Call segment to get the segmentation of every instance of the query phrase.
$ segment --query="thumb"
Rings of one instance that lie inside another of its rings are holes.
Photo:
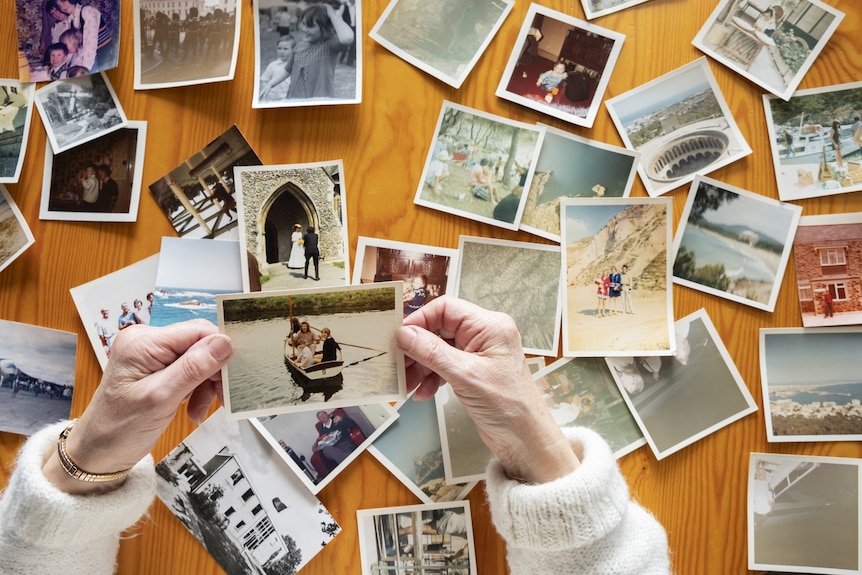
[[[463,363],[462,352],[449,344],[440,337],[431,332],[416,326],[401,326],[396,333],[396,345],[403,353],[428,369],[436,373],[445,381],[449,381],[461,373],[462,369],[458,369]]]
[[[229,337],[223,334],[213,334],[197,342],[175,361],[166,367],[163,372],[163,376],[170,384],[172,390],[182,398],[186,397],[194,388],[211,377],[225,365],[233,353],[233,345]]]

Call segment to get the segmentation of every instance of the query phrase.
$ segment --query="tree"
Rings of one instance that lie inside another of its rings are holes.
[[[518,139],[520,131],[520,127],[514,127],[507,158],[505,163],[502,182],[504,186],[508,187],[510,178],[511,169],[515,159],[518,147]]]
[[[701,220],[704,212],[717,210],[724,203],[729,203],[738,198],[738,194],[701,181],[696,193],[689,216],[689,221],[696,224]]]
[[[730,279],[726,276],[724,264],[717,264],[709,265],[698,268],[696,264],[696,257],[694,253],[681,246],[674,263],[673,270],[674,276],[723,291],[726,291],[730,284]]]
[[[265,570],[268,575],[294,575],[302,560],[302,552],[297,546],[293,538],[288,535],[284,535],[283,538],[287,551],[285,555],[275,562],[265,567]]]

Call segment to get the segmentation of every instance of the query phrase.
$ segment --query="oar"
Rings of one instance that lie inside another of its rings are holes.
[[[380,350],[377,348],[373,348],[354,344],[350,344],[339,341],[337,341],[337,344],[351,347],[373,351],[382,351],[383,354],[387,352]],[[310,329],[320,332],[321,330],[313,326],[309,325]]]
[[[376,355],[367,357],[368,358],[361,359],[346,365],[344,365],[342,369],[349,367],[354,366],[358,364],[369,360],[383,355],[388,353],[384,351]],[[371,348],[367,348],[365,349],[369,349]]]

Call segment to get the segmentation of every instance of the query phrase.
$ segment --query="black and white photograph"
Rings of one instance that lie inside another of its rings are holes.
[[[232,338],[235,353],[222,372],[225,405],[229,418],[235,419],[292,413],[407,399],[403,354],[395,348],[394,335],[402,323],[402,282],[286,291],[258,294],[217,295],[218,323],[221,331]]]
[[[751,154],[751,149],[738,127],[705,58],[703,57],[607,101],[608,111],[626,147],[641,152],[638,172],[648,194],[654,198],[692,181],[696,174],[707,174]]]
[[[560,427],[586,427],[598,433],[606,440],[617,459],[646,444],[645,438],[622,396],[604,358],[562,358],[532,375],[543,394],[551,415]]]
[[[770,312],[774,310],[802,210],[801,206],[785,203],[705,177],[697,176],[692,183],[678,228],[674,244],[673,282],[678,284]]]
[[[224,409],[219,409],[156,465],[156,491],[160,500],[183,524],[228,575],[246,575],[250,573],[296,573],[340,533],[341,528],[326,508],[299,481],[247,421],[226,421]]]
[[[763,100],[779,197],[785,201],[813,198],[862,190],[862,101],[862,82],[797,90],[789,99],[783,100],[765,93]]]
[[[362,45],[361,0],[320,0],[298,1],[255,0],[255,79],[252,108],[271,108],[335,104],[356,104],[362,101]]]
[[[28,436],[47,425],[70,417],[75,377],[77,342],[78,334],[0,319],[0,431]]]
[[[0,183],[16,183],[20,176],[29,135],[30,125],[33,116],[35,85],[21,83],[15,80],[0,79]]]
[[[443,457],[444,477],[448,485],[485,480],[487,465],[494,456],[481,438],[475,424],[463,405],[452,390],[451,385],[447,383],[439,388],[434,398]]]
[[[430,4],[422,0],[391,0],[381,16],[370,32],[369,37],[404,60],[435,78],[455,88],[459,88],[476,64],[514,6],[514,0],[444,0]]]
[[[706,311],[701,309],[675,322],[676,351],[674,356],[630,357],[605,358],[623,397],[655,455],[660,460],[682,449],[757,410],[756,404]]]
[[[525,353],[556,357],[559,342],[561,274],[559,246],[534,243],[465,236],[461,236],[459,242],[459,253],[457,273],[453,274],[451,293],[460,298],[491,310],[507,313],[513,318],[520,332]]]
[[[149,185],[151,194],[180,237],[239,240],[238,216],[234,180],[234,166],[258,166],[263,164],[235,124],[157,181]]]
[[[16,3],[16,7],[20,81],[25,82],[44,82],[89,75],[117,67],[120,38],[120,0],[24,0]]]
[[[450,270],[454,270],[458,254],[458,250],[359,236],[352,281],[354,285],[392,281],[400,281],[404,282],[403,293],[403,312],[405,317],[420,309],[426,304],[445,294],[449,279]]]
[[[57,154],[53,153],[50,143],[46,144],[42,195],[40,207],[40,219],[47,220],[116,222],[136,222],[140,200],[144,153],[146,143],[147,123],[142,121],[129,121],[125,127]]]
[[[416,401],[411,397],[397,407],[399,418],[369,446],[368,451],[418,498],[424,503],[431,503],[462,500],[476,484],[475,481],[453,484],[446,482],[445,475],[443,453],[435,404],[431,401]]]
[[[166,88],[232,80],[235,72],[240,33],[240,13],[235,2],[196,2],[170,3],[147,0],[133,0],[134,24],[134,90],[141,90]]]
[[[6,268],[31,246],[35,243],[35,239],[27,223],[14,200],[4,185],[0,184],[0,271]]]
[[[449,102],[444,101],[418,189],[414,198],[414,204],[485,223],[517,231],[526,197],[521,193],[528,188],[540,148],[544,127],[521,123]]]
[[[858,350],[862,342],[862,327],[834,327],[830,328],[760,328],[760,362],[767,440],[771,442],[801,442],[862,441],[862,379],[859,374],[862,363]]]
[[[563,353],[565,357],[643,356],[672,355],[674,351],[671,269],[668,252],[671,244],[672,199],[668,198],[578,198],[561,200],[563,287]]]
[[[851,458],[751,453],[749,458],[747,502],[748,569],[810,574],[843,575],[858,574],[860,570],[860,460]]]
[[[581,0],[582,5],[586,16],[589,19],[597,18],[603,16],[634,6],[645,3],[650,0]]]
[[[747,0],[740,2],[733,0],[721,0],[692,42],[694,46],[740,75],[779,97],[786,100],[791,96],[844,17],[843,13],[818,0]]]
[[[52,82],[36,91],[36,103],[51,146],[55,153],[59,153],[122,128],[127,124],[127,118],[111,85],[104,73],[90,75]]]
[[[398,412],[387,403],[377,403],[253,418],[249,421],[311,492],[317,494],[398,419]]]
[[[547,126],[520,222],[520,229],[556,242],[560,242],[560,199],[568,197],[601,198],[610,197],[629,197],[637,172],[639,152],[591,140]]]
[[[592,127],[613,70],[623,46],[625,35],[575,18],[569,15],[532,3],[529,8],[508,62],[496,91],[496,96],[579,126]]]

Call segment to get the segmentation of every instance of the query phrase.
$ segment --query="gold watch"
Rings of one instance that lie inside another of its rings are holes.
[[[72,428],[74,427],[78,420],[76,419],[71,421],[67,427],[60,433],[57,446],[59,460],[63,468],[69,476],[75,479],[86,482],[108,482],[118,480],[124,478],[131,472],[131,468],[120,471],[109,473],[94,473],[88,472],[80,468],[71,458],[66,450],[66,441]]]

